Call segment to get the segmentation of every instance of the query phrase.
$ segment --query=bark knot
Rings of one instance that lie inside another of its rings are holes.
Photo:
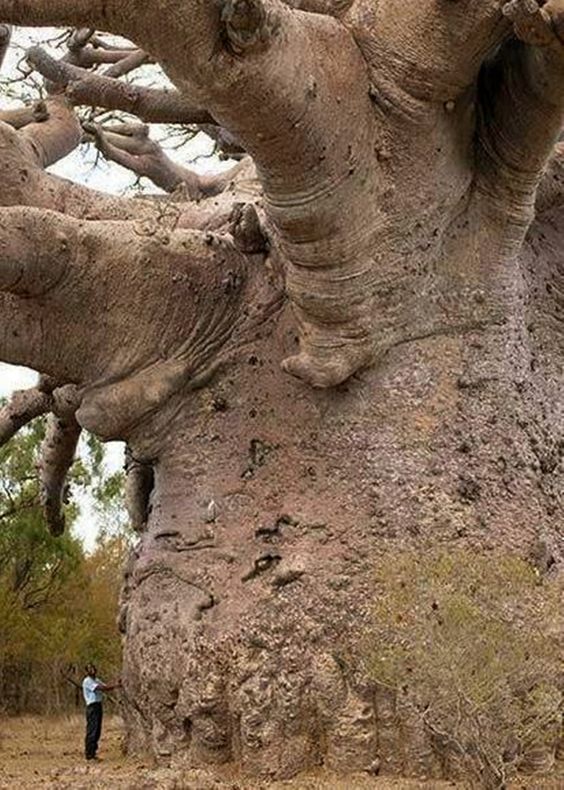
[[[263,0],[223,0],[221,11],[221,20],[224,27],[224,33],[227,45],[235,54],[240,55],[252,49],[263,49],[278,31],[280,26],[278,15],[265,7]]]

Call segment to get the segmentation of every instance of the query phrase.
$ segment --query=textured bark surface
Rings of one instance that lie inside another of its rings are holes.
[[[279,364],[295,337],[281,323],[276,340],[254,346],[242,367],[220,378],[192,401],[166,454],[160,453],[148,530],[132,561],[124,607],[129,698],[135,699],[134,740],[163,754],[183,755],[193,764],[239,759],[250,774],[288,775],[319,762],[339,770],[368,770],[380,761],[384,771],[439,778],[442,766],[422,719],[407,721],[386,693],[377,690],[362,671],[366,636],[369,632],[381,558],[410,545],[472,546],[477,550],[501,548],[527,555],[541,531],[558,543],[561,526],[560,446],[552,438],[555,425],[560,425],[557,376],[543,365],[535,366],[535,350],[504,327],[430,336],[396,348],[379,368],[335,392],[314,394],[280,375]]]
[[[0,257],[0,356],[72,385],[71,434],[75,425],[128,443],[128,497],[134,525],[143,534],[127,570],[120,624],[125,636],[125,694],[131,746],[198,766],[236,760],[251,775],[286,777],[320,763],[339,771],[376,771],[439,778],[449,770],[422,716],[371,680],[365,664],[379,565],[391,552],[440,545],[529,555],[540,539],[551,544],[551,564],[561,569],[564,285],[561,133],[564,104],[563,3],[495,0],[434,1],[242,0],[80,1],[0,0],[0,20],[13,24],[94,26],[128,36],[141,48],[106,75],[85,73],[86,54],[55,64],[35,50],[29,60],[66,94],[52,98],[48,121],[0,127],[1,202]],[[90,130],[103,153],[173,193],[172,199],[126,200],[98,194],[47,175],[43,168],[74,148],[81,134],[71,104],[105,102],[113,109],[136,110],[142,118],[214,123],[246,157],[228,175],[205,180],[169,161],[140,126]],[[161,62],[179,94],[137,93],[112,80],[146,56]],[[3,414],[3,422],[28,419],[28,411],[57,410],[35,393]],[[60,456],[50,462],[60,492]]]

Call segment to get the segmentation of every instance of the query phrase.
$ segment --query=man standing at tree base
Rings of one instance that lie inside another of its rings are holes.
[[[97,667],[91,663],[85,666],[86,675],[82,685],[84,698],[86,705],[86,721],[85,754],[86,760],[93,760],[98,759],[97,756],[98,745],[101,734],[103,713],[102,701],[103,697],[103,692],[108,692],[120,686],[121,680],[111,684],[104,684],[97,676]]]

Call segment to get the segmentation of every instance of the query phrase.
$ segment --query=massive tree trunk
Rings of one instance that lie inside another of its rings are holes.
[[[288,776],[319,763],[340,770],[376,770],[437,777],[449,769],[424,717],[374,681],[365,657],[378,588],[377,571],[398,552],[435,546],[528,555],[539,540],[551,546],[551,565],[561,560],[563,418],[561,397],[563,294],[560,130],[564,104],[563,3],[489,0],[282,3],[277,0],[102,2],[0,0],[0,20],[18,24],[95,25],[131,37],[165,67],[179,94],[124,90],[122,84],[35,52],[29,58],[51,80],[67,88],[67,100],[54,98],[50,120],[2,132],[1,359],[32,366],[51,378],[43,407],[106,438],[122,438],[129,444],[130,508],[142,536],[127,571],[121,624],[125,635],[125,690],[131,744],[199,764],[236,760],[252,775]],[[139,127],[92,131],[105,154],[171,190],[184,186],[191,201],[127,201],[90,193],[49,176],[42,169],[76,145],[77,126],[67,101],[138,111],[146,119],[219,124],[252,159],[209,183],[166,161]]]
[[[560,448],[553,427],[562,424],[556,405],[557,379],[537,359],[531,345],[509,320],[487,328],[431,334],[393,348],[379,367],[330,392],[309,391],[281,374],[279,363],[296,341],[290,319],[281,317],[272,336],[247,348],[239,364],[194,396],[178,414],[173,433],[164,445],[143,447],[148,457],[159,456],[149,525],[131,565],[124,611],[128,697],[135,702],[133,739],[163,754],[186,753],[193,764],[237,759],[249,773],[284,776],[319,763],[344,771],[368,769],[379,760],[389,770],[422,776],[440,776],[440,765],[421,717],[411,735],[389,710],[389,699],[363,671],[381,564],[411,546],[423,552],[434,544],[479,551],[497,548],[527,554],[541,533],[557,536],[561,517]]]

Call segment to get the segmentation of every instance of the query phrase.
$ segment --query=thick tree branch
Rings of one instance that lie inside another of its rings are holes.
[[[156,206],[149,201],[140,201],[136,199],[121,198],[96,191],[44,172],[37,159],[35,151],[24,137],[7,124],[0,124],[0,150],[2,154],[2,188],[0,192],[0,206],[26,206],[51,209],[79,219],[138,220],[156,220],[163,212],[162,207]],[[181,211],[180,207],[174,210],[177,218]]]
[[[154,89],[127,84],[107,76],[92,74],[81,68],[60,60],[53,59],[39,47],[34,47],[27,54],[28,62],[48,80],[66,88],[66,94],[72,104],[103,107],[110,110],[120,110],[133,114],[146,123],[171,123],[188,124],[215,123],[208,112],[189,103],[177,92]]]
[[[41,123],[49,119],[49,114],[47,104],[43,101],[39,101],[31,105],[25,107],[0,111],[0,122],[6,123],[18,130],[33,123]]]
[[[77,0],[73,3],[69,0],[0,0],[0,21],[21,26],[35,27],[56,26],[81,27],[85,25],[91,25],[105,30],[108,19],[108,6],[116,6],[116,0],[110,3],[103,0]]]
[[[508,213],[509,218],[527,226],[531,219],[535,194],[548,159],[559,137],[564,121],[564,45],[554,39],[551,24],[544,24],[548,37],[541,47],[528,45],[515,40],[507,42],[482,74],[479,89],[479,149],[477,186],[479,191],[500,202],[500,210]],[[534,41],[540,41],[544,29],[536,25],[532,28],[518,17],[518,31],[527,37],[532,35]]]
[[[66,58],[68,62],[78,67],[89,69],[95,66],[108,65],[107,75],[112,77],[121,76],[149,61],[148,55],[140,50],[136,49],[132,50],[106,49],[97,48],[92,46],[85,46],[73,50],[70,56]],[[124,61],[128,61],[128,66],[122,71]],[[111,73],[115,70],[116,73]]]
[[[66,498],[66,477],[74,461],[77,446],[81,431],[80,427],[72,415],[62,417],[51,415],[48,420],[46,435],[40,451],[39,473],[41,488],[40,498],[49,531],[56,536],[62,535],[65,528],[65,519],[63,509]]]
[[[137,4],[133,14],[129,5],[112,0],[104,4],[107,22],[99,27],[126,35],[159,60],[182,93],[209,108],[215,119],[229,130],[255,160],[265,192],[266,211],[287,268],[287,286],[298,319],[302,340],[302,352],[286,362],[286,369],[316,386],[331,386],[343,381],[360,367],[373,361],[385,346],[378,322],[397,258],[373,255],[375,249],[389,248],[395,220],[385,209],[384,183],[374,157],[381,150],[384,122],[376,116],[369,94],[378,58],[394,79],[408,80],[402,87],[424,98],[445,98],[473,84],[482,62],[512,29],[497,0],[469,0],[465,3],[430,0],[407,4],[399,0],[359,1],[343,19],[357,33],[358,12],[368,13],[368,36],[363,58],[347,26],[329,16],[292,10],[278,0],[192,0]],[[170,24],[161,24],[164,13],[169,14]],[[97,25],[96,10],[88,23]],[[449,138],[446,149],[458,148]],[[468,155],[470,144],[458,146]],[[374,67],[369,74],[366,57]],[[439,85],[429,93],[428,85]]]
[[[502,14],[502,7],[507,0],[465,0],[461,2],[450,0],[418,0],[412,3],[401,0],[356,0],[346,20],[370,65],[374,89],[394,104],[404,102],[401,90],[412,97],[426,101],[441,101],[454,100],[475,81],[482,63],[510,33],[510,25]]]
[[[8,25],[0,24],[0,69],[8,51],[11,37],[11,27]]]
[[[218,12],[216,5],[208,0],[191,0],[184,2],[173,0],[151,1],[134,4],[121,0],[44,0],[0,0],[0,20],[5,23],[31,27],[54,26],[67,26],[91,30],[95,28],[122,35],[139,42],[146,37],[149,42],[156,31],[158,38],[171,26],[184,38],[189,38],[196,43],[194,54],[198,57],[210,58],[216,46],[215,34],[217,30]],[[171,23],[163,26],[163,19],[168,19]],[[153,51],[151,47],[145,47],[149,53]]]
[[[62,380],[75,382],[83,391],[77,418],[79,424],[105,438],[123,438],[144,418],[178,392],[205,379],[243,333],[246,326],[269,309],[267,272],[243,255],[230,239],[182,230],[171,232],[156,224],[145,227],[128,223],[79,222],[49,211],[17,208],[0,211],[0,297],[0,360],[29,366]],[[167,315],[167,326],[163,331],[162,315]],[[59,351],[64,343],[64,359]]]
[[[55,209],[77,219],[85,219],[89,221],[105,220],[155,224],[165,229],[219,230],[226,227],[230,217],[233,205],[239,200],[249,201],[249,196],[243,187],[234,182],[232,192],[227,189],[214,199],[205,199],[196,204],[188,199],[180,188],[172,197],[157,195],[147,196],[142,199],[118,197],[100,192],[48,174],[42,174],[37,185],[38,192],[29,196],[26,205]],[[245,172],[251,170],[250,179],[255,178],[254,171],[246,165]]]
[[[130,73],[141,66],[151,62],[150,57],[142,50],[135,50],[127,54],[103,72],[106,78],[112,78],[117,79]]]
[[[71,223],[53,222],[53,215],[42,212],[27,212],[23,209],[4,209],[1,213],[2,218],[6,223],[0,236],[0,291],[26,297],[38,297],[46,294],[58,284],[64,276],[76,242],[75,229]]]
[[[102,36],[104,34],[100,34],[95,31],[91,31],[91,34],[89,38],[90,43],[97,48],[102,49],[108,50],[123,49],[123,47],[113,44]],[[132,47],[130,51],[135,52],[139,51],[137,47]]]
[[[304,341],[303,353],[289,362],[286,369],[318,386],[330,386],[342,381],[379,352],[370,318],[378,277],[368,251],[381,224],[374,195],[379,188],[372,162],[376,132],[366,64],[346,27],[329,16],[292,11],[278,0],[221,0],[219,15],[215,5],[194,0],[176,12],[185,39],[182,47],[171,48],[170,29],[152,23],[148,17],[131,20],[130,36],[167,66],[167,73],[182,91],[208,106],[215,119],[232,133],[256,161],[267,196],[267,211],[281,241],[285,256],[290,263],[287,283],[296,311]],[[347,224],[339,220],[343,205],[352,206],[356,200],[368,211],[350,211]],[[308,206],[308,223],[303,223],[304,205]]]
[[[201,0],[181,4],[171,1],[157,8],[150,2],[133,15],[124,8],[121,14],[113,2],[106,4],[108,24],[101,27],[126,34],[166,65],[168,73],[186,95],[194,96],[241,141],[257,163],[266,192],[268,213],[289,264],[287,286],[295,306],[303,340],[302,353],[288,361],[286,369],[317,386],[332,386],[349,377],[353,371],[372,360],[380,347],[373,321],[379,277],[371,252],[382,223],[376,197],[381,184],[372,165],[376,131],[365,63],[348,31],[332,17],[290,10],[278,0],[221,0],[220,6]],[[166,6],[174,14],[175,26],[159,24]],[[346,224],[339,220],[343,204],[351,207]],[[181,33],[183,46],[172,46],[171,37]],[[303,222],[304,206],[308,207],[308,222]],[[357,204],[363,205],[363,211],[351,210]]]
[[[23,137],[7,125],[0,124],[0,149],[2,153],[2,188],[0,192],[0,206],[26,206],[53,210],[77,219],[122,221],[155,223],[164,228],[185,228],[217,230],[227,226],[234,202],[254,200],[261,194],[252,163],[247,158],[231,188],[214,199],[204,200],[198,203],[185,202],[183,194],[175,194],[173,199],[156,195],[142,199],[120,197],[103,193],[44,172],[37,162],[35,152]]]
[[[275,3],[267,3],[268,13],[256,19],[256,35],[245,34],[254,49],[240,64],[224,55],[221,68],[237,83],[237,102],[219,90],[208,104],[219,122],[233,132],[257,163],[265,190],[267,213],[277,232],[288,265],[287,286],[300,327],[302,341],[301,352],[284,363],[287,371],[318,387],[332,386],[348,378],[352,372],[370,361],[378,349],[368,316],[373,314],[373,301],[379,274],[367,253],[379,228],[376,171],[371,167],[376,131],[366,66],[347,30],[328,16],[287,11]],[[351,211],[346,222],[342,223],[342,205],[353,206],[358,200],[363,206],[362,212]],[[245,38],[239,35],[236,43],[240,49]],[[304,223],[304,206],[308,217]]]
[[[119,164],[140,176],[150,178],[155,185],[170,193],[182,186],[190,200],[198,200],[220,194],[235,178],[241,167],[236,166],[227,172],[214,175],[200,175],[172,161],[166,154],[160,145],[149,138],[149,127],[138,124],[122,124],[104,128],[92,124],[84,127],[93,134],[97,146],[106,158]]]
[[[34,122],[24,127],[21,133],[22,138],[27,141],[34,152],[38,163],[42,168],[47,168],[66,156],[78,147],[82,138],[82,132],[80,124],[72,108],[64,96],[59,96],[46,100],[48,118],[42,122]]]
[[[147,177],[157,186],[170,193],[182,184],[186,186],[188,197],[193,200],[202,197],[197,175],[175,163],[168,157],[160,146],[149,138],[149,127],[138,124],[123,124],[103,129],[97,125],[89,125],[85,127],[93,136],[97,147],[106,158],[128,169],[140,177]]]
[[[15,392],[8,403],[0,409],[0,447],[5,444],[23,427],[35,419],[51,410],[53,403],[52,393],[37,387],[32,389]]]
[[[278,0],[223,0],[218,4],[195,0],[181,5],[171,2],[175,26],[158,24],[155,6],[147,3],[139,13],[118,15],[110,2],[111,29],[118,29],[166,65],[167,73],[185,95],[189,95],[208,108],[216,120],[229,129],[256,161],[266,193],[268,215],[278,234],[289,267],[287,284],[297,315],[303,340],[303,352],[288,362],[287,370],[317,386],[331,386],[349,377],[353,371],[370,362],[379,351],[378,331],[372,326],[379,275],[370,253],[382,224],[375,195],[381,187],[372,164],[376,131],[366,64],[346,27],[329,16],[293,11]],[[347,224],[340,221],[343,205],[353,206],[358,201],[367,211],[350,211]],[[171,46],[171,35],[182,30],[182,46]],[[308,206],[307,228],[303,223],[304,204]]]

